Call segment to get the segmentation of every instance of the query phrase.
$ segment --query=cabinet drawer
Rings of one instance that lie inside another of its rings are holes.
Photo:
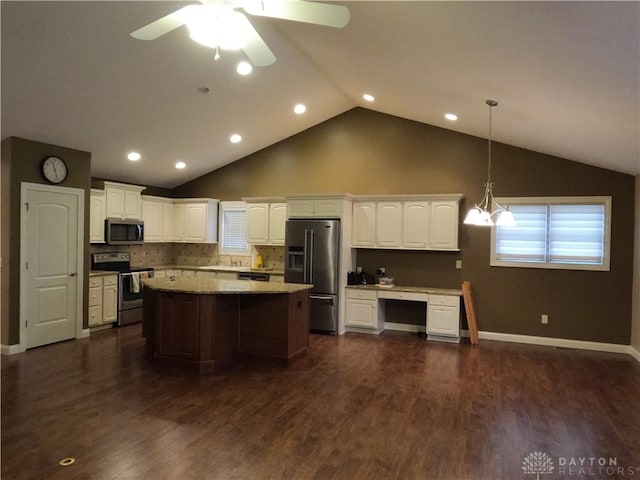
[[[409,301],[428,302],[428,295],[425,293],[412,292],[392,291],[381,291],[377,293],[379,298]]]
[[[346,294],[347,298],[355,299],[370,300],[376,300],[378,297],[378,292],[371,290],[363,290],[350,288],[346,288],[347,292]]]
[[[97,287],[102,287],[103,283],[103,281],[102,277],[97,276],[95,277],[90,277],[89,280],[89,286],[90,288]]]
[[[101,306],[102,304],[102,287],[94,287],[89,289],[89,302],[88,304],[90,307],[95,306]]]
[[[449,306],[459,306],[460,300],[460,296],[442,295],[428,295],[428,302],[434,305]]]
[[[90,306],[88,310],[88,324],[90,327],[100,325],[102,322],[102,308],[99,304],[98,306]]]
[[[191,270],[183,270],[182,272],[182,276],[184,277],[193,278],[195,275],[195,271]]]
[[[110,276],[105,276],[103,279],[103,285],[106,286],[110,286],[117,285],[117,276],[115,275],[108,275]]]
[[[154,277],[166,277],[166,270],[155,270],[154,273]]]

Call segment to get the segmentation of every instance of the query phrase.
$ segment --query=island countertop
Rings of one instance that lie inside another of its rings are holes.
[[[199,294],[288,294],[306,290],[313,289],[313,285],[305,284],[283,283],[252,281],[207,279],[190,277],[177,277],[173,280],[166,277],[143,279],[144,286],[159,291]]]

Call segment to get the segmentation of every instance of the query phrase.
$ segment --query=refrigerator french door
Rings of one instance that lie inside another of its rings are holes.
[[[339,258],[340,220],[287,220],[285,232],[285,282],[296,283],[313,284],[313,288],[310,293],[310,330],[323,333],[337,334],[339,309]]]

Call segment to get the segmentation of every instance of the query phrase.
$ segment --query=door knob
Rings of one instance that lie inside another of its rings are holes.
[[[74,277],[78,274],[75,272],[71,272],[69,275],[69,276]]]

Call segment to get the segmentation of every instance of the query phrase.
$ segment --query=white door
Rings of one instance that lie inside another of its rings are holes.
[[[82,273],[84,196],[83,190],[23,183],[22,188],[21,251],[21,345],[30,348],[76,337],[82,314],[82,291],[80,278]]]

